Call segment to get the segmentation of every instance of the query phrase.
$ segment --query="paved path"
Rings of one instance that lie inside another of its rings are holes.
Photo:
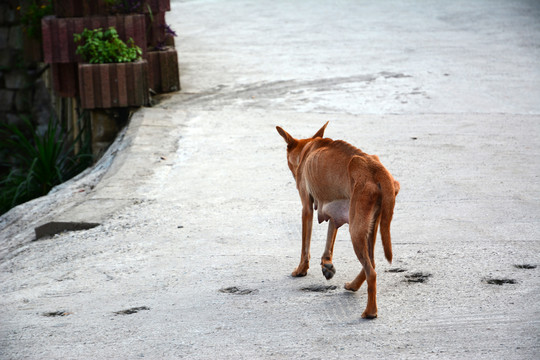
[[[370,2],[240,1],[173,1],[168,20],[176,31],[183,91],[167,97],[157,107],[140,109],[102,161],[93,169],[45,197],[18,207],[0,219],[0,359],[85,359],[344,358],[415,358],[536,359],[540,351],[540,143],[540,7],[536,1]],[[274,128],[278,124],[297,137],[310,136],[328,120],[327,136],[349,141],[369,153],[375,153],[401,183],[392,229],[394,264],[387,264],[377,243],[379,318],[370,322],[359,319],[366,302],[365,287],[353,294],[341,288],[360,271],[345,226],[338,234],[334,263],[338,274],[326,282],[318,266],[327,226],[314,224],[311,270],[306,278],[292,279],[290,273],[298,263],[300,248],[300,202],[285,160],[285,144]],[[67,232],[35,240],[34,227],[54,221],[98,223],[93,229]]]

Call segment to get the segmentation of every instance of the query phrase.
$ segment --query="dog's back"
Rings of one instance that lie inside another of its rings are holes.
[[[351,145],[341,140],[335,141],[329,138],[317,138],[310,142],[304,149],[298,170],[298,176],[305,180],[310,193],[315,200],[324,201],[329,201],[341,199],[350,199],[350,183],[347,169],[349,162],[354,155],[365,155],[363,152]]]

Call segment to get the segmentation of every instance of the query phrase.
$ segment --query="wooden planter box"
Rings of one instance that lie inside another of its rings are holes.
[[[169,11],[170,11],[170,0],[141,0],[142,4],[140,8],[140,11],[137,11],[137,13],[143,13],[147,14],[151,12],[153,14]],[[115,9],[111,7],[111,11],[115,11]],[[75,1],[81,1],[79,0],[72,0]]]
[[[109,6],[105,0],[93,0],[89,1],[79,0],[53,0],[53,7],[55,15],[60,18],[69,17],[81,17],[97,15],[109,15]]]
[[[77,97],[79,88],[78,79],[78,63],[52,63],[51,66],[53,85],[54,89],[58,96],[65,97]]]
[[[147,4],[148,6],[149,4],[152,13],[154,14],[159,13],[170,11],[170,0],[146,0],[144,5],[143,6],[143,10],[146,14],[147,13],[149,12]]]
[[[165,42],[166,39],[165,28],[166,23],[165,18],[165,13],[164,12],[160,13],[156,13],[151,16],[147,14],[145,16],[147,32],[147,45],[149,52],[156,46]]]
[[[104,0],[53,0],[53,6],[56,16],[61,18],[68,17],[83,17],[97,15],[106,15],[111,14],[112,10],[111,6]],[[146,0],[143,4],[141,10],[145,13],[149,13],[148,6],[149,4],[152,13],[156,13],[170,11],[170,0]]]
[[[168,46],[175,47],[174,36],[167,34],[165,28],[167,24],[165,18],[165,13],[158,13],[151,16],[146,14],[147,42],[147,50],[150,51],[154,50],[158,46]]]
[[[70,63],[83,61],[80,56],[75,54],[77,46],[73,39],[73,34],[82,32],[85,28],[90,29],[115,27],[121,39],[126,42],[128,38],[133,38],[135,44],[141,48],[144,54],[147,48],[146,43],[145,15],[129,15],[125,16],[101,16],[81,18],[58,18],[53,16],[43,17],[42,23],[44,61],[47,63]]]
[[[87,109],[143,106],[149,104],[147,69],[148,64],[146,60],[140,60],[136,62],[126,63],[100,64],[78,64],[79,86],[79,90],[81,102],[81,108]]]
[[[177,91],[181,90],[180,83],[177,53],[174,48],[168,48],[163,51],[151,51],[147,53],[148,69],[148,87],[157,93],[163,93]]]

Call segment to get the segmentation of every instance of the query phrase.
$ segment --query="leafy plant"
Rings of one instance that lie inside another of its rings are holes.
[[[51,0],[32,0],[28,5],[24,7],[18,6],[16,10],[21,11],[21,22],[24,26],[24,30],[29,37],[41,40],[41,20],[44,16],[53,14]]]
[[[40,196],[46,195],[53,187],[71,178],[79,173],[92,163],[92,158],[89,141],[83,141],[87,133],[84,128],[74,141],[70,141],[70,133],[64,131],[56,120],[51,120],[44,134],[40,135],[29,119],[24,117],[25,129],[20,129],[13,125],[0,124],[0,153],[10,154],[12,156],[2,158],[2,166],[10,168],[8,173],[0,177],[0,215],[6,212],[12,207]],[[77,154],[73,151],[76,143],[81,148]],[[31,135],[27,137],[24,130],[29,131]]]
[[[127,44],[120,39],[116,30],[113,26],[104,31],[100,28],[92,30],[86,29],[80,34],[74,34],[74,42],[83,44],[77,46],[76,54],[82,55],[84,60],[94,64],[111,63],[131,62],[140,58],[142,54],[141,48],[136,45],[131,37],[128,39]]]

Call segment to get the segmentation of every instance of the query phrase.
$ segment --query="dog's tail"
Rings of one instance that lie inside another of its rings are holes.
[[[395,199],[400,189],[400,185],[392,176],[384,166],[380,165],[377,168],[376,178],[381,188],[381,205],[380,226],[380,230],[382,242],[386,259],[391,263],[393,258],[390,230],[390,226],[393,214],[395,203]]]
[[[393,257],[390,230],[390,225],[392,220],[395,203],[395,199],[400,189],[400,185],[380,162],[377,156],[373,155],[354,156],[349,165],[349,171],[353,188],[358,181],[369,181],[365,174],[371,174],[371,180],[375,181],[380,189],[380,211],[376,211],[380,213],[380,230],[383,247],[386,259],[391,263]]]

